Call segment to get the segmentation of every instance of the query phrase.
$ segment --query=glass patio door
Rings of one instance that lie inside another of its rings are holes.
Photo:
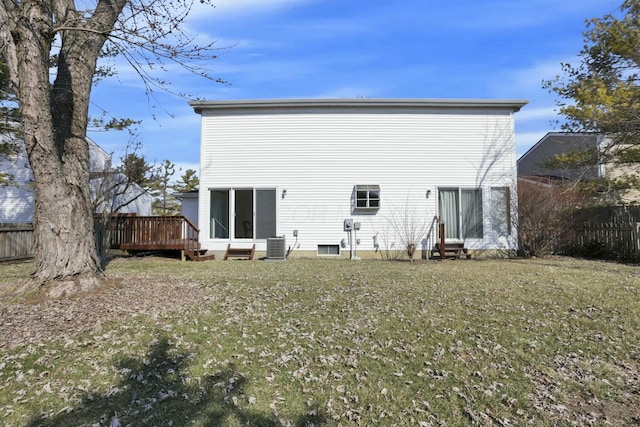
[[[211,198],[210,217],[211,225],[210,237],[217,239],[264,239],[277,236],[277,192],[275,188],[267,189],[247,188],[245,189],[214,189],[210,191]]]

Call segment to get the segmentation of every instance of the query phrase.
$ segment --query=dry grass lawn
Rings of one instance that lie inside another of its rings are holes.
[[[111,284],[98,294],[57,301],[20,301],[8,295],[29,274],[31,263],[0,264],[0,424],[8,426],[183,426],[235,426],[406,425],[410,426],[503,425],[640,425],[640,270],[634,266],[570,259],[399,262],[298,259],[281,262],[241,261],[186,263],[160,258],[115,259],[106,269]]]

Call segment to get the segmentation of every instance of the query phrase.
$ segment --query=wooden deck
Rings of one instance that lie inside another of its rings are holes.
[[[208,255],[202,250],[198,241],[199,229],[184,216],[143,216],[115,215],[108,218],[108,227],[110,235],[110,248],[124,250],[132,253],[149,252],[174,252],[179,251],[182,259],[189,259],[195,261],[202,261],[214,259],[214,255]]]

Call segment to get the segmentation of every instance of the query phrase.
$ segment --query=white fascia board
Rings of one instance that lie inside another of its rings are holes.
[[[374,108],[378,107],[391,108],[467,108],[471,109],[478,108],[508,109],[516,112],[529,102],[525,100],[504,100],[482,99],[410,99],[406,98],[396,99],[391,98],[385,99],[357,98],[359,99],[283,99],[261,100],[227,100],[217,101],[195,100],[189,102],[190,106],[199,114],[206,110],[268,109],[273,108],[355,108]]]

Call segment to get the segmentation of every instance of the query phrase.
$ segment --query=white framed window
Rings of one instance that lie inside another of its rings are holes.
[[[445,223],[445,239],[454,239],[483,238],[483,221],[482,190],[477,188],[468,189],[455,187],[453,188],[438,188],[438,197],[440,221]]]
[[[511,206],[511,196],[509,187],[491,187],[491,198],[490,202],[491,206],[491,217],[492,227],[495,233],[500,236],[510,236],[512,231]]]
[[[210,238],[217,239],[263,239],[276,236],[277,232],[277,201],[275,188],[240,188],[236,189],[210,189]]]
[[[353,190],[352,199],[352,211],[374,212],[380,209],[380,185],[355,185]]]
[[[323,244],[319,244],[317,248],[317,251],[318,255],[323,255],[336,256],[340,255],[340,246],[338,245]]]

